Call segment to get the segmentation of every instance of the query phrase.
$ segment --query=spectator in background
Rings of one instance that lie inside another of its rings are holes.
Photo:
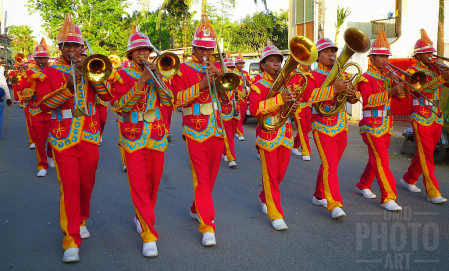
[[[12,104],[9,90],[4,74],[2,73],[4,72],[0,73],[0,139],[1,137],[1,131],[3,120],[3,115],[4,101],[6,98],[6,102],[9,107]]]

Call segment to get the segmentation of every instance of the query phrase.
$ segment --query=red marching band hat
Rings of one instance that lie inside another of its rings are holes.
[[[262,72],[266,71],[262,68],[262,61],[267,57],[271,55],[279,55],[281,58],[281,62],[283,59],[283,55],[282,55],[277,47],[273,45],[272,44],[269,40],[268,43],[266,47],[262,50],[262,53],[259,63],[259,65]]]
[[[239,54],[236,58],[235,62],[236,64],[239,63],[245,63],[245,61],[242,55],[241,51],[239,51]]]
[[[48,47],[44,38],[43,37],[39,45],[36,46],[34,50],[34,57],[50,57],[49,52],[49,51]]]
[[[235,67],[235,65],[234,61],[231,56],[229,51],[227,52],[227,56],[228,57],[224,58],[224,62],[226,67]]]
[[[27,62],[25,63],[34,63],[35,65],[36,62],[33,55],[30,55],[28,58]]]
[[[58,45],[62,44],[66,42],[73,43],[84,44],[84,41],[82,37],[82,33],[79,27],[73,24],[72,17],[70,13],[67,13],[64,23],[57,37],[58,43]]]
[[[414,56],[417,54],[423,53],[436,52],[435,48],[433,46],[433,42],[429,39],[425,30],[423,29],[420,30],[421,38],[415,44],[413,56]]]
[[[378,33],[378,35],[376,39],[372,44],[370,52],[369,51],[368,56],[373,55],[386,55],[390,56],[392,55],[390,51],[390,45],[387,39],[385,31],[382,28]]]
[[[207,14],[203,13],[199,27],[197,28],[192,41],[192,46],[207,48],[215,48],[216,44],[216,40],[215,39],[216,37],[215,32],[210,23]]]
[[[129,38],[128,42],[126,55],[129,60],[131,60],[131,58],[130,53],[134,50],[140,48],[148,48],[152,51],[154,51],[154,47],[146,34],[141,32],[138,32],[137,29],[136,25],[133,25],[132,31],[132,35]]]
[[[319,39],[317,43],[316,44],[317,50],[318,52],[325,49],[330,48],[335,48],[338,52],[338,47],[335,45],[331,39],[325,37],[320,39]]]

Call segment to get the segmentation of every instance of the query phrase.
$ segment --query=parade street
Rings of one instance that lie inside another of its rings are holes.
[[[379,185],[374,181],[372,188],[378,199],[366,199],[356,192],[355,185],[359,180],[368,160],[367,148],[358,132],[357,124],[349,124],[348,145],[339,166],[339,178],[345,218],[334,220],[327,209],[311,203],[318,171],[321,162],[311,137],[312,154],[309,162],[302,161],[300,157],[292,155],[286,175],[281,184],[282,205],[288,230],[279,233],[273,229],[267,216],[261,212],[258,195],[261,190],[261,164],[254,146],[257,121],[252,117],[244,126],[246,141],[236,141],[235,146],[238,167],[231,169],[226,162],[222,162],[213,193],[217,244],[213,247],[204,247],[201,243],[202,234],[198,230],[199,222],[189,217],[189,209],[193,199],[192,174],[185,143],[182,138],[181,113],[174,111],[171,129],[172,140],[165,153],[165,165],[155,209],[156,218],[155,227],[159,235],[157,243],[159,254],[155,259],[142,257],[142,240],[133,221],[135,213],[131,199],[127,175],[122,169],[118,141],[118,131],[114,113],[110,109],[101,145],[96,181],[91,200],[90,218],[86,223],[92,237],[82,241],[80,253],[81,262],[65,265],[61,260],[64,251],[60,244],[63,236],[59,220],[59,206],[60,188],[54,168],[49,168],[47,176],[42,178],[36,177],[36,152],[28,148],[24,111],[16,104],[5,108],[0,147],[0,270],[379,270],[384,269],[449,270],[449,204],[436,205],[428,202],[421,177],[416,185],[424,191],[413,194],[399,184],[413,157],[400,154],[403,138],[401,134],[404,129],[412,126],[407,123],[396,123],[390,149],[390,167],[399,185],[397,202],[404,210],[395,214],[379,207],[380,195]],[[436,166],[435,174],[438,179],[442,196],[449,197],[449,163],[447,159]]]

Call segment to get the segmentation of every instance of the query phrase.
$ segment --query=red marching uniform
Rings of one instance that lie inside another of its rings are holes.
[[[216,227],[213,221],[215,217],[214,206],[212,196],[212,192],[219,169],[221,159],[224,147],[224,138],[225,134],[224,127],[221,126],[219,115],[220,105],[215,91],[212,91],[212,98],[208,88],[199,89],[199,83],[206,74],[205,65],[194,56],[193,60],[181,64],[180,72],[172,78],[172,89],[175,96],[175,107],[183,106],[183,137],[186,142],[192,168],[192,173],[194,192],[194,201],[191,207],[191,216],[197,218],[200,223],[199,230],[203,235],[203,245],[215,245],[215,231]],[[214,39],[215,33],[209,22],[207,15],[203,14],[200,25],[195,33],[192,45],[197,47],[210,48],[214,48],[216,44]],[[217,63],[214,65],[218,68],[221,66]]]
[[[295,113],[295,123],[298,129],[298,133],[294,138],[293,150],[297,149],[301,146],[301,155],[303,156],[303,160],[310,160],[311,151],[308,134],[311,130],[311,105],[305,102],[301,102],[300,106]],[[294,72],[301,72],[310,75],[310,72],[304,70],[300,67]],[[301,97],[301,101],[305,101],[302,99]]]
[[[12,83],[13,86],[14,102],[15,103],[19,101],[18,92],[19,84],[18,82],[16,83]],[[14,70],[12,70],[9,74],[9,78],[11,78],[15,76],[19,81],[20,77],[19,79],[20,76],[19,73],[17,69],[18,69],[18,65],[16,63],[14,66]]]
[[[229,167],[233,167],[237,166],[236,161],[235,163],[236,158],[235,151],[234,146],[235,148],[234,134],[237,133],[238,122],[240,121],[241,117],[236,95],[238,90],[236,89],[227,93],[223,93],[219,92],[219,97],[221,108],[221,115],[226,134],[224,153],[223,151],[224,160],[229,162]],[[225,67],[234,67],[235,65],[233,60],[228,51],[228,57],[224,59]]]
[[[162,114],[165,127],[169,143],[171,140],[170,129],[172,116],[173,110],[173,99],[168,99],[167,97],[166,101],[162,102],[161,101],[160,108]],[[173,93],[171,89],[171,78],[161,77],[167,88],[173,96]]]
[[[373,198],[377,197],[370,191],[374,178],[377,178],[381,193],[381,206],[392,211],[399,211],[403,209],[395,203],[397,196],[396,185],[396,181],[393,174],[389,168],[389,156],[388,149],[393,131],[393,119],[390,106],[391,98],[388,93],[395,84],[391,78],[387,76],[385,72],[370,64],[367,71],[362,76],[358,84],[358,89],[363,99],[363,118],[359,124],[359,132],[362,136],[363,140],[368,147],[369,160],[361,177],[360,182],[355,185],[365,197]],[[385,31],[379,31],[378,37],[373,43],[371,50],[368,55],[391,55],[389,50],[390,46],[386,38]],[[404,98],[406,94],[401,94],[393,98]],[[387,205],[389,201],[391,206]]]
[[[238,88],[238,98],[239,104],[240,120],[238,121],[237,130],[237,134],[239,138],[239,140],[244,140],[243,122],[244,122],[247,110],[247,105],[249,90],[247,86],[246,85],[247,82],[251,82],[250,78],[249,73],[243,70],[238,70],[237,68],[233,71],[239,76],[240,80],[240,84]],[[239,57],[238,55],[234,63],[245,63],[244,59],[240,52],[239,53]]]
[[[29,110],[28,104],[27,103],[23,97],[22,94],[24,90],[27,85],[27,82],[29,79],[27,75],[28,70],[25,72],[21,73],[21,79],[19,82],[18,91],[18,95],[20,102],[20,106],[23,107],[26,120],[27,134],[28,134],[29,142],[28,142],[30,149],[34,149],[36,140],[35,137],[34,130],[32,126],[32,122],[31,117]]]
[[[322,163],[319,169],[314,197],[318,199],[327,199],[327,207],[331,212],[337,207],[341,208],[343,201],[339,189],[338,178],[337,174],[339,162],[347,145],[347,114],[345,109],[331,116],[325,116],[320,114],[312,107],[312,115],[311,119],[314,138]],[[321,86],[331,71],[325,66],[318,62],[318,67],[310,73],[307,87],[302,97],[307,103],[312,104],[323,102],[322,107],[325,111],[335,105],[333,87],[332,85],[322,88]],[[336,48],[332,41],[327,38],[322,38],[317,43],[317,49],[320,51],[330,47]],[[353,103],[358,102],[356,98],[349,98],[348,102]],[[342,213],[341,209],[338,209],[338,213]]]
[[[283,220],[284,215],[281,204],[281,194],[279,186],[283,179],[289,163],[290,157],[290,151],[293,146],[292,127],[289,119],[281,128],[271,131],[263,129],[259,124],[256,129],[256,147],[259,152],[262,165],[262,180],[263,188],[259,196],[262,206],[262,212],[267,213],[269,218],[272,222],[273,227],[277,230],[285,230],[287,227]],[[249,98],[249,107],[251,115],[256,117],[266,115],[271,115],[266,121],[271,121],[271,117],[275,117],[279,112],[284,103],[280,94],[267,100],[266,97],[270,90],[274,82],[273,78],[267,72],[263,71],[263,78],[251,86]],[[267,45],[262,52],[261,63],[266,56],[275,55],[282,56],[277,48],[273,45]],[[273,221],[281,221],[282,227],[278,228]]]
[[[108,103],[109,102],[101,100],[97,95],[96,102],[96,104],[97,110],[99,114],[100,118],[100,136],[102,137],[107,120],[107,113],[108,107]]]
[[[438,117],[439,109],[423,98],[418,99],[414,99],[411,114],[411,118],[417,146],[417,151],[408,170],[400,182],[410,190],[410,185],[416,192],[421,192],[415,185],[422,173],[424,184],[429,201],[436,203],[442,203],[447,201],[441,194],[438,182],[434,174],[435,168],[433,157],[434,150],[440,138],[444,121],[443,117]],[[438,105],[442,86],[449,86],[449,84],[440,76],[440,70],[432,66],[428,66],[417,60],[414,66],[410,67],[406,72],[413,73],[417,71],[423,71],[427,76],[427,83],[418,91]],[[422,53],[436,52],[424,29],[420,29],[422,38],[416,42],[415,46],[414,55]],[[432,108],[432,111],[427,108]]]
[[[103,100],[109,100],[113,98],[103,84],[92,84],[82,77],[81,83],[77,85],[73,92],[67,88],[68,79],[72,72],[72,68],[62,56],[58,63],[44,68],[41,73],[37,76],[39,80],[37,84],[38,104],[43,112],[52,112],[52,118],[49,139],[53,149],[53,155],[56,167],[58,179],[61,185],[60,194],[60,220],[62,230],[65,236],[61,245],[65,251],[62,261],[67,262],[79,261],[78,255],[82,236],[87,239],[90,235],[85,227],[86,220],[90,217],[90,200],[95,181],[95,175],[98,163],[99,155],[98,145],[100,141],[99,118],[95,105],[95,96],[99,95]],[[66,43],[74,43],[83,44],[80,28],[72,24],[70,14],[68,14],[62,30],[58,36],[59,44]]]

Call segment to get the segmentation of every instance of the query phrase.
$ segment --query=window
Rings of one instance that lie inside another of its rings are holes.
[[[301,24],[313,21],[314,19],[314,0],[297,0],[293,3],[295,3],[295,24]]]
[[[250,76],[254,76],[258,74],[260,74],[260,68],[259,63],[251,63],[249,68],[249,72]]]

